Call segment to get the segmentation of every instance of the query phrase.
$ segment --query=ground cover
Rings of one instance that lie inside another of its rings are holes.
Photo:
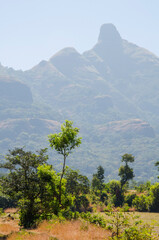
[[[107,230],[89,223],[88,222],[83,220],[65,221],[60,222],[56,220],[50,221],[45,221],[39,225],[36,229],[30,230],[24,230],[19,228],[18,224],[17,213],[12,209],[8,209],[10,210],[6,210],[4,214],[0,217],[0,239],[15,240],[70,240],[104,240],[109,239],[109,236],[111,236],[111,232]]]
[[[27,230],[21,229],[18,224],[19,220],[18,219],[17,209],[7,209],[0,217],[0,239],[17,240],[62,240],[108,240],[112,235],[112,231],[107,230],[89,223],[89,222],[85,220],[60,221],[55,220],[47,221],[42,222],[36,229],[31,229]],[[138,221],[142,220],[142,225],[147,224],[152,226],[153,229],[157,234],[159,238],[159,213],[137,212],[124,213],[130,216],[139,216]],[[104,212],[100,214],[105,217],[108,221],[111,217],[106,215]]]

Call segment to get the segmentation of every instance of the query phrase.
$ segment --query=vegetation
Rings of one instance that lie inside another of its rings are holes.
[[[17,148],[13,150],[9,150],[9,154],[7,154],[5,163],[1,164],[1,168],[9,169],[8,175],[1,178],[1,182],[2,192],[10,197],[11,199],[16,200],[20,207],[20,224],[24,226],[24,227],[28,227],[33,226],[36,221],[39,217],[39,211],[37,198],[41,196],[41,184],[38,178],[38,174],[37,173],[39,165],[45,164],[48,158],[46,154],[46,149],[42,149],[36,154],[29,151],[27,152],[22,149],[17,149]]]
[[[125,153],[130,153],[135,154],[136,161],[133,166],[137,182],[150,180],[154,183],[157,179],[157,169],[154,168],[154,163],[158,158],[159,151],[158,147],[159,143],[159,116],[158,111],[159,99],[157,94],[159,89],[158,80],[159,59],[152,54],[120,38],[119,34],[116,32],[118,39],[112,41],[115,45],[105,55],[105,40],[98,43],[91,51],[86,51],[82,56],[71,48],[63,49],[58,56],[54,56],[48,61],[43,61],[34,68],[27,71],[19,71],[1,66],[0,69],[0,118],[1,122],[0,127],[0,150],[1,154],[5,155],[8,149],[12,149],[15,147],[27,146],[29,150],[34,151],[42,147],[47,147],[46,136],[52,130],[58,133],[61,123],[66,119],[72,119],[80,127],[85,144],[81,144],[81,151],[76,153],[76,158],[70,156],[70,161],[69,166],[79,170],[90,179],[99,164],[104,167],[105,173],[105,181],[112,179],[116,179],[117,175],[116,171],[120,166],[119,156]],[[53,161],[58,171],[62,168],[59,163],[59,159]],[[54,152],[50,149],[48,152],[50,159],[54,158]],[[114,51],[118,45],[123,47]],[[126,63],[128,67],[123,67]]]
[[[127,184],[129,180],[133,179],[134,175],[133,173],[133,169],[129,167],[128,163],[130,163],[134,162],[134,157],[130,154],[125,154],[122,156],[122,160],[121,161],[125,163],[125,166],[121,166],[119,169],[119,175],[121,178],[121,188],[126,184]]]
[[[97,173],[95,174],[93,174],[92,185],[93,192],[94,191],[102,191],[104,187],[104,168],[102,166],[98,166],[97,171]]]
[[[89,224],[93,224],[107,231],[104,233],[111,232],[109,235],[110,239],[119,239],[128,240],[133,239],[140,240],[144,239],[148,240],[155,239],[155,234],[151,226],[146,226],[139,221],[136,217],[128,213],[131,209],[143,212],[159,212],[159,183],[152,184],[148,182],[137,185],[133,184],[133,189],[129,190],[128,182],[134,178],[134,169],[129,167],[129,163],[134,162],[134,157],[127,153],[122,156],[122,161],[126,164],[119,167],[119,172],[120,180],[112,180],[106,183],[105,181],[105,172],[103,167],[99,165],[95,173],[93,173],[91,181],[79,171],[66,167],[66,159],[73,150],[81,144],[81,138],[78,137],[79,129],[73,127],[73,122],[66,121],[61,127],[61,132],[49,135],[50,146],[63,156],[63,163],[62,172],[56,172],[53,167],[48,162],[47,148],[42,149],[34,153],[30,151],[25,151],[24,148],[17,148],[10,150],[0,167],[6,169],[7,173],[0,178],[1,186],[1,191],[0,202],[3,209],[16,206],[19,208],[19,225],[26,229],[38,227],[44,220],[57,222],[61,222],[71,220],[79,221],[82,230],[88,231]],[[105,212],[106,216],[100,214],[99,212]]]
[[[66,164],[66,159],[75,147],[78,147],[81,143],[81,138],[77,136],[79,132],[79,129],[77,128],[73,128],[73,122],[66,120],[64,124],[61,125],[61,131],[60,133],[50,134],[49,137],[48,135],[51,148],[54,148],[59,154],[63,155],[63,166],[61,175],[60,179],[59,196],[59,204],[61,204],[61,186],[63,177],[65,172]]]

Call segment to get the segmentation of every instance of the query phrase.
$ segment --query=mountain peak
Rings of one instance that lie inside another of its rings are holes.
[[[112,41],[116,42],[117,41],[121,41],[121,38],[119,33],[114,25],[110,23],[106,24],[103,24],[100,29],[100,32],[98,40],[100,42],[106,43],[108,44],[112,42]]]
[[[117,72],[120,71],[121,67],[120,65],[119,67],[121,61],[121,57],[123,60],[123,41],[119,33],[114,25],[110,23],[106,24],[103,24],[100,29],[100,32],[97,44],[94,46],[93,51],[108,64],[111,69],[115,69],[113,71]]]
[[[71,55],[72,56],[74,56],[79,57],[80,55],[75,48],[71,47],[67,47],[63,49],[56,53],[50,60],[56,57],[67,57]]]

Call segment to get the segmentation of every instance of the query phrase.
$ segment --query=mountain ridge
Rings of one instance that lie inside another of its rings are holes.
[[[18,145],[24,142],[33,149],[37,148],[43,144],[47,146],[46,137],[48,130],[45,126],[46,120],[61,123],[66,119],[73,120],[76,125],[80,128],[84,141],[77,155],[77,162],[74,158],[69,162],[70,166],[79,167],[86,174],[92,174],[90,169],[94,169],[100,164],[105,166],[109,164],[112,169],[108,175],[108,179],[114,177],[114,169],[119,167],[121,153],[129,152],[135,155],[136,161],[137,178],[152,178],[154,174],[154,165],[155,157],[157,159],[159,151],[158,145],[159,133],[159,112],[158,107],[159,103],[159,99],[158,95],[159,91],[159,58],[147,51],[125,40],[124,41],[113,24],[105,24],[101,27],[97,43],[90,49],[81,54],[72,47],[62,49],[51,57],[48,61],[43,61],[26,71],[16,71],[0,66],[0,76],[4,75],[10,79],[16,79],[24,86],[29,89],[32,99],[27,105],[25,101],[12,104],[10,99],[0,105],[0,121],[8,121],[9,125],[9,119],[15,120],[12,134],[16,136],[13,144],[10,137],[5,137],[5,130],[1,127],[0,132],[3,137],[0,142],[0,149],[4,154],[8,148]],[[34,128],[35,131],[31,131],[34,126],[25,119],[39,119],[42,129]],[[140,165],[142,161],[145,164],[151,163],[150,169],[143,168],[147,172],[151,169],[147,177],[141,172]],[[17,124],[22,124],[21,130],[16,131]],[[82,166],[84,157],[89,166]],[[152,146],[155,147],[155,151],[150,150]],[[122,129],[123,125],[123,130],[117,131],[113,129]],[[112,123],[113,128],[107,127]],[[28,142],[24,140],[27,135]],[[143,150],[143,142],[145,142],[144,151]],[[133,120],[138,118],[138,123]],[[103,133],[98,130],[103,128]],[[141,149],[136,145],[137,141]],[[8,124],[8,132],[10,127]],[[120,140],[120,144],[116,142]],[[113,161],[109,160],[113,157]]]

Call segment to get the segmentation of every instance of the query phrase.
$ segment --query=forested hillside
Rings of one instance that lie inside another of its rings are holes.
[[[129,153],[135,155],[135,161],[133,165],[135,176],[138,181],[143,181],[147,179],[156,180],[157,172],[154,163],[159,160],[159,74],[159,58],[145,49],[128,42],[121,37],[114,25],[110,24],[105,24],[101,27],[97,43],[93,46],[91,50],[86,51],[82,54],[78,53],[75,48],[65,48],[55,54],[47,61],[42,61],[31,69],[27,71],[17,71],[0,65],[0,152],[2,155],[6,154],[8,149],[25,146],[29,149],[34,150],[44,147],[48,147],[47,135],[51,133],[56,133],[60,128],[61,123],[66,119],[73,121],[80,129],[80,134],[82,138],[82,143],[80,149],[68,159],[68,165],[73,168],[81,170],[84,175],[91,176],[97,166],[101,165],[104,167],[106,180],[118,177],[117,169],[119,168],[121,156],[125,153]],[[51,150],[50,153],[52,161],[56,166],[60,166],[59,156],[52,155]]]

